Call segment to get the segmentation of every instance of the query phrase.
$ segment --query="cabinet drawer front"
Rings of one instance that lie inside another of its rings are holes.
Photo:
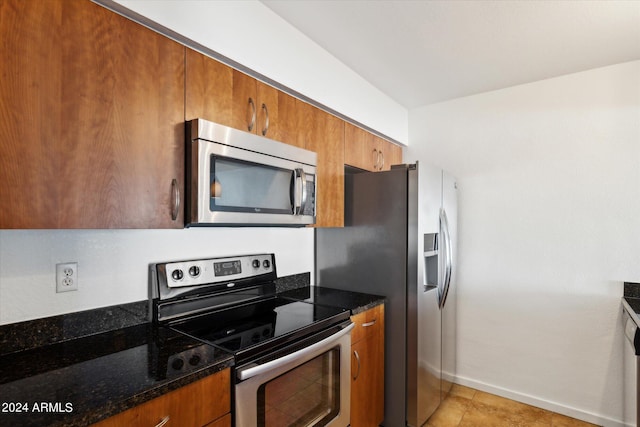
[[[355,325],[351,335],[352,339],[352,344],[357,342],[364,338],[383,331],[384,325],[384,305],[380,305],[351,317],[351,319]]]
[[[95,424],[94,427],[136,426],[155,426],[167,419],[165,426],[188,427],[202,426],[230,412],[230,370],[226,369],[215,374],[175,390]]]

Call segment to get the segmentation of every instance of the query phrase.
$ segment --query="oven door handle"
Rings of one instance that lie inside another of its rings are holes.
[[[352,323],[347,326],[347,327],[328,337],[303,349],[266,363],[260,365],[244,368],[237,370],[237,378],[241,381],[243,381],[271,370],[286,365],[295,360],[331,344],[333,342],[338,340],[343,336],[351,331],[356,325]]]

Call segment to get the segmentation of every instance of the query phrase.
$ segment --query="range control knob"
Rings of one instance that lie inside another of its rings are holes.
[[[172,278],[176,281],[181,280],[183,279],[184,275],[183,271],[179,269],[175,269],[171,274]]]
[[[176,358],[171,364],[171,365],[174,370],[179,370],[183,368],[184,362],[181,358]]]
[[[189,268],[189,272],[190,276],[195,277],[199,276],[200,274],[200,267],[196,266],[192,266]]]
[[[254,259],[252,262],[253,269],[254,268],[259,268],[260,266],[260,261],[258,259]]]
[[[263,263],[263,267],[265,268],[269,268],[270,266],[271,265],[269,260],[264,260]]]
[[[189,360],[189,364],[193,366],[195,366],[199,364],[201,360],[200,356],[198,354],[194,354]]]

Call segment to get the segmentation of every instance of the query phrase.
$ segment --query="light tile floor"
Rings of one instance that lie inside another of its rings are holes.
[[[430,427],[594,427],[595,425],[501,397],[466,387],[454,384],[450,393],[430,419],[426,425]]]

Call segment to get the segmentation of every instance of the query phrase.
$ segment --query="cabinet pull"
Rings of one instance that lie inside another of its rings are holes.
[[[354,382],[359,376],[360,371],[361,367],[359,354],[358,354],[357,350],[354,350],[353,353],[356,359],[357,363],[357,372],[353,377]]]
[[[248,124],[248,131],[252,131],[255,125],[256,119],[256,114],[257,112],[255,104],[252,98],[251,97],[248,99],[248,103],[251,108],[251,117]]]
[[[166,416],[160,420],[160,422],[154,427],[162,427],[166,425],[169,421],[170,420],[170,416],[166,415],[168,416]]]
[[[381,151],[379,151],[379,157],[381,160],[379,167],[379,169],[380,171],[384,169],[385,160],[384,159],[384,153]]]
[[[378,169],[378,164],[379,158],[378,151],[375,149],[374,148],[372,152],[373,154],[373,169],[374,171]]]
[[[372,320],[374,321],[367,322],[362,324],[362,327],[368,327],[372,326],[376,323],[377,319]]]
[[[171,214],[172,220],[176,220],[178,216],[180,205],[180,189],[178,188],[178,184],[177,179],[173,178],[171,184],[172,188],[173,202],[172,210]]]
[[[262,130],[262,135],[265,136],[266,136],[269,126],[269,115],[267,106],[263,102],[262,107],[263,112],[264,110],[265,118],[265,124]]]

